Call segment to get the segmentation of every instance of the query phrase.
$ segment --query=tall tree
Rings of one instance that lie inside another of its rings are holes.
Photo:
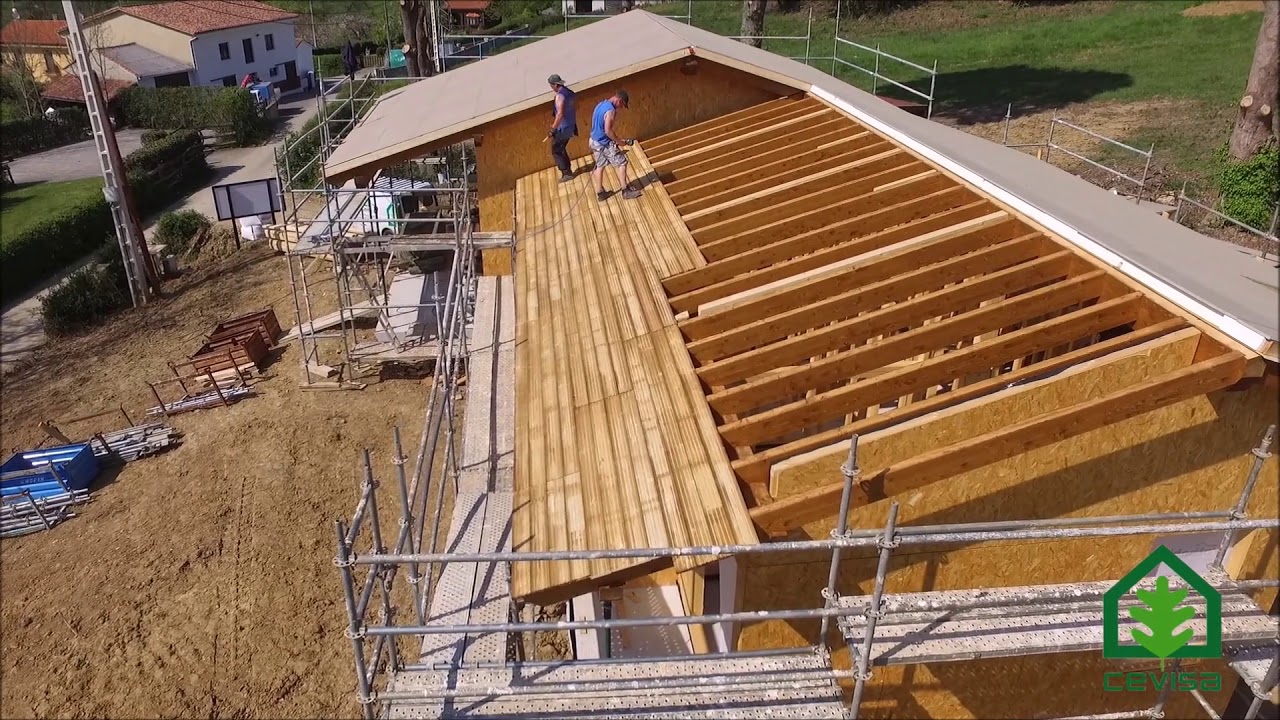
[[[410,77],[420,77],[425,76],[425,69],[420,62],[420,50],[422,43],[423,20],[425,15],[425,3],[421,0],[400,0],[401,17],[405,44],[404,50],[406,59],[407,71]]]
[[[1276,123],[1277,104],[1280,99],[1280,3],[1273,1],[1263,3],[1263,18],[1255,48],[1255,53],[1244,95],[1239,102],[1237,120],[1229,143],[1229,153],[1234,160],[1243,161],[1250,159],[1273,137],[1280,137],[1280,130]]]
[[[748,38],[745,42],[753,47],[761,48],[763,44],[762,37],[764,33],[764,25],[766,9],[769,0],[743,0],[741,28],[740,35]]]

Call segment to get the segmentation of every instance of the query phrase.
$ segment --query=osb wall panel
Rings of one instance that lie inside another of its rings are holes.
[[[1277,422],[1276,393],[1259,385],[1244,391],[1221,391],[1191,399],[967,473],[900,498],[900,522],[914,524],[960,523],[997,520],[1226,509],[1235,503],[1253,459],[1250,453],[1268,424]],[[996,543],[963,547],[902,549],[893,555],[887,589],[896,592],[1119,579],[1154,547],[1153,536],[1122,538]],[[899,717],[917,714],[938,717],[1050,717],[1067,698],[1093,699],[1100,671],[1095,665],[1072,675],[1069,683],[1058,670],[1066,656],[1049,660],[1013,659],[904,670],[877,670],[874,697],[885,697]],[[829,554],[773,554],[742,558],[743,610],[818,607],[829,568]],[[819,622],[768,622],[742,627],[739,650],[812,645],[817,639]],[[1243,546],[1242,578],[1279,577],[1275,534],[1264,534]],[[872,550],[848,552],[841,566],[838,590],[845,595],[870,592],[876,568]],[[1276,457],[1266,461],[1248,509],[1252,517],[1276,517],[1280,476]],[[887,501],[852,511],[850,527],[877,528],[884,524]],[[1000,669],[999,682],[978,682],[977,666]],[[824,538],[833,525],[831,520],[806,527],[808,535]],[[1088,703],[1069,707],[1071,713],[1096,712]],[[1271,606],[1273,591],[1257,595],[1264,608]],[[843,650],[837,660],[848,664]],[[1051,707],[1035,706],[1037,698]]]
[[[884,468],[939,447],[967,440],[1056,409],[1102,397],[1159,374],[1189,366],[1196,349],[1200,332],[1188,327],[1166,339],[1158,339],[1107,357],[1081,364],[1053,377],[965,404],[963,411],[940,411],[866,436],[859,442],[859,463],[865,476]],[[847,456],[847,443],[814,451],[780,463],[772,470],[770,491],[775,498],[783,498],[842,479],[838,469]]]
[[[764,79],[700,59],[697,74],[687,75],[680,72],[681,60],[638,73],[613,84],[586,90],[578,94],[578,117],[579,135],[568,146],[571,157],[580,157],[590,154],[587,144],[593,107],[619,87],[626,88],[630,97],[630,109],[619,111],[616,121],[621,136],[645,139],[676,130],[792,92]],[[481,231],[511,231],[512,198],[517,178],[553,167],[549,144],[545,141],[550,120],[551,95],[548,90],[546,104],[491,123],[477,130],[484,137],[476,152]]]

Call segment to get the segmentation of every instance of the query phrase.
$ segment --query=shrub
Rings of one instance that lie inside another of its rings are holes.
[[[1232,161],[1227,155],[1224,147],[1220,152],[1218,177],[1221,195],[1222,212],[1238,221],[1264,231],[1268,230],[1280,195],[1280,149],[1273,143],[1245,162]]]
[[[159,141],[170,135],[173,131],[169,130],[145,130],[141,135],[141,142],[146,145]]]
[[[122,93],[119,103],[126,122],[134,126],[153,129],[199,129],[231,126],[235,134],[237,145],[256,144],[270,134],[270,122],[263,117],[251,93],[247,89],[198,87],[154,88],[132,87]]]
[[[45,331],[53,335],[64,335],[86,327],[119,310],[129,307],[131,303],[128,287],[119,253],[103,252],[105,264],[95,262],[74,272],[62,283],[47,293],[41,300],[41,314]]]
[[[169,254],[184,255],[189,251],[192,242],[197,235],[209,228],[212,224],[209,218],[194,210],[165,213],[158,221],[154,234],[154,241],[164,245]]]
[[[0,299],[8,301],[108,241],[114,246],[114,222],[105,199],[100,195],[95,195],[54,214],[0,244]],[[170,134],[131,153],[125,160],[126,171],[132,188],[138,213],[145,214],[156,211],[183,195],[195,184],[205,179],[209,171],[198,132],[189,131]]]
[[[86,111],[76,108],[69,108],[60,111],[51,119],[40,117],[7,121],[0,125],[0,155],[11,157],[31,153],[80,141],[89,136],[89,126]]]
[[[321,77],[327,78],[342,77],[346,74],[340,54],[324,54],[322,55],[314,55],[313,58],[316,73]]]

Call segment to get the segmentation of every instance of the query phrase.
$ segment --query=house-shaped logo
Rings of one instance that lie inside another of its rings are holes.
[[[1170,658],[1208,658],[1221,656],[1221,594],[1166,546],[1161,545],[1104,594],[1103,606],[1104,658],[1159,658],[1163,671],[1164,661]],[[1120,599],[1161,564],[1169,567],[1189,588],[1170,588],[1168,576],[1157,577],[1153,589],[1139,588],[1136,593],[1143,607],[1129,607],[1127,615],[1140,626],[1129,629],[1132,644],[1120,644]],[[1183,602],[1193,590],[1204,602],[1205,641],[1199,644],[1191,644],[1195,631],[1187,623],[1197,616],[1198,608]]]

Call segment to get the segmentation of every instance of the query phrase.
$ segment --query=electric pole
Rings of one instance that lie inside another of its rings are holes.
[[[137,307],[147,303],[153,290],[158,290],[158,278],[145,244],[145,240],[139,224],[116,138],[108,116],[100,82],[93,71],[79,16],[71,0],[63,0],[63,7],[68,25],[68,40],[80,81],[104,183],[103,192],[112,214],[133,305]]]

